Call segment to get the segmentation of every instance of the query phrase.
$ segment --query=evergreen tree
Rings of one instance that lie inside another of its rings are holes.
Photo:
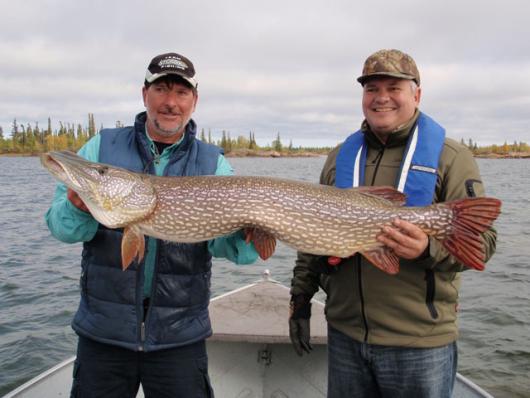
[[[22,152],[24,152],[26,149],[26,133],[25,128],[23,124],[21,124],[20,127],[21,130],[20,135],[20,143],[22,148]]]
[[[0,153],[4,153],[9,152],[9,142],[8,140],[4,138],[4,134],[2,126],[0,126]]]
[[[59,121],[59,126],[60,124],[59,130],[57,135],[60,136],[64,135],[68,132],[67,131],[65,127],[62,122],[63,121]]]
[[[84,132],[82,127],[80,123],[77,124],[76,135],[76,139],[79,140],[84,138]]]
[[[38,123],[39,122],[35,122],[35,127],[33,131],[35,141],[41,145],[43,145],[44,141],[44,132],[40,130]]]
[[[276,139],[273,141],[272,146],[275,151],[280,152],[282,151],[282,145],[281,141],[280,134],[278,131]]]
[[[31,136],[33,136],[33,130],[29,122],[28,122],[26,130],[26,135],[29,140],[30,135]]]
[[[46,136],[51,136],[53,134],[51,124],[51,119],[52,118],[48,117],[48,126],[46,132]]]
[[[231,151],[232,151],[232,141],[230,136],[230,132],[228,132],[227,135],[226,144],[227,146],[226,151],[227,153]]]
[[[249,133],[249,148],[250,150],[254,150],[257,149],[257,145],[255,139],[254,134],[251,130]]]
[[[200,139],[202,142],[206,142],[206,140],[204,128],[202,128],[201,131],[200,135]]]
[[[211,131],[209,128],[208,135],[208,143],[210,144],[214,143],[212,141]]]
[[[88,113],[88,135],[89,137],[93,137],[96,133],[95,123],[94,116],[92,113]]]
[[[28,121],[26,132],[26,145],[25,151],[30,151],[28,152],[33,153],[36,149],[36,142],[34,132],[29,122]]]
[[[12,124],[11,136],[12,148],[14,152],[18,152],[19,151],[19,147],[20,137],[19,129],[16,118],[15,118]]]
[[[220,146],[226,153],[227,151],[227,142],[226,133],[224,129],[222,132],[222,136],[220,144]]]

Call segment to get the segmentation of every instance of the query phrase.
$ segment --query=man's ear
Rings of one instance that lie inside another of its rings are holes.
[[[195,92],[194,104],[193,108],[193,112],[195,111],[198,100],[199,97],[198,92]]]
[[[144,85],[142,88],[142,95],[144,106],[146,105],[147,88]]]
[[[421,96],[421,87],[417,87],[414,97],[416,105],[416,107],[418,107],[420,102]]]

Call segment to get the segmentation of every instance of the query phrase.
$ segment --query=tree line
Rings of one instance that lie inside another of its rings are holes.
[[[98,133],[103,127],[96,129],[94,114],[88,113],[88,126],[76,125],[69,123],[59,122],[59,128],[53,130],[50,117],[47,121],[47,126],[43,129],[37,122],[32,126],[29,122],[25,125],[13,120],[10,138],[5,137],[2,127],[0,125],[0,154],[26,154],[35,155],[44,152],[66,150],[77,151],[92,137]],[[245,150],[251,153],[259,151],[273,151],[281,153],[295,153],[300,151],[309,152],[325,152],[332,148],[310,148],[294,147],[292,141],[286,146],[281,142],[280,132],[272,143],[260,147],[256,141],[255,134],[250,130],[248,137],[242,136],[232,138],[230,132],[223,130],[221,134],[221,139],[214,140],[210,128],[207,133],[202,128],[198,138],[205,142],[220,146],[227,155],[231,152]],[[116,127],[123,127],[122,122],[116,121]]]
[[[485,155],[489,154],[506,155],[521,153],[530,153],[530,146],[526,143],[521,141],[519,142],[515,141],[510,145],[506,140],[503,145],[497,145],[495,144],[487,146],[478,146],[478,144],[471,139],[469,139],[466,144],[465,139],[461,139],[460,143],[470,149],[474,155]]]
[[[41,128],[37,122],[33,126],[29,123],[26,125],[20,124],[14,119],[11,130],[11,138],[5,138],[3,130],[0,125],[0,154],[36,154],[53,150],[68,150],[77,151],[81,146],[98,132],[95,126],[94,115],[90,112],[88,115],[88,126],[84,127],[80,124],[75,125],[70,123],[59,122],[59,129],[52,130],[51,118],[48,118],[46,128]]]
[[[66,150],[77,151],[92,137],[104,127],[102,126],[97,130],[93,114],[88,112],[88,125],[75,124],[59,122],[59,129],[52,130],[51,118],[48,117],[47,126],[43,129],[37,122],[32,126],[29,122],[25,125],[13,120],[10,139],[5,137],[2,127],[0,125],[0,154],[29,154],[34,155],[44,152],[55,150]],[[215,144],[221,147],[226,153],[246,151],[250,154],[261,151],[270,151],[293,154],[300,152],[307,152],[324,153],[332,149],[328,147],[314,148],[293,147],[292,139],[287,146],[283,144],[279,132],[271,143],[261,147],[257,144],[254,133],[250,131],[248,137],[240,135],[232,139],[230,132],[223,130],[221,134],[221,139],[214,140],[210,128],[207,133],[202,128],[198,138],[205,142]],[[511,145],[505,141],[503,145],[480,146],[470,138],[467,142],[461,138],[461,144],[468,147],[474,155],[485,155],[489,154],[506,155],[517,153],[530,153],[530,148],[527,143],[514,141]],[[116,127],[123,127],[122,122],[116,121]]]

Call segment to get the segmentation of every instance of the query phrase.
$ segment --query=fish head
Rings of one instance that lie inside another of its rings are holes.
[[[156,193],[147,176],[116,167],[100,163],[91,162],[69,151],[60,151],[58,152],[49,152],[41,155],[41,163],[55,178],[77,193],[86,205],[96,220],[110,228],[120,228],[143,219],[152,213],[156,205]]]

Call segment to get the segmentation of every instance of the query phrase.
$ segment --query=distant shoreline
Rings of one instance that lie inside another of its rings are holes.
[[[316,151],[301,150],[291,151],[286,151],[262,150],[237,149],[229,152],[224,155],[227,157],[269,157],[273,158],[286,157],[313,157],[326,156],[330,151],[322,151],[324,150]]]
[[[530,159],[530,152],[523,152],[519,153],[515,152],[516,153],[500,154],[491,153],[487,154],[474,154],[474,157],[478,158],[495,159]]]
[[[269,150],[236,150],[225,154],[226,157],[231,158],[256,157],[257,158],[289,158],[314,157],[327,156],[328,152],[326,151],[295,151],[291,152],[285,151],[280,152]],[[498,154],[494,153],[482,154],[475,154],[474,158],[493,159],[530,159],[530,152],[513,152],[506,154]],[[35,157],[40,156],[40,153],[0,153],[0,157]]]
[[[328,151],[295,151],[291,152],[285,151],[280,152],[276,151],[268,150],[235,150],[227,153],[223,156],[230,158],[245,157],[278,158],[283,157],[314,157],[327,156]],[[36,157],[40,156],[40,153],[0,153],[0,158],[1,156],[8,157]]]

